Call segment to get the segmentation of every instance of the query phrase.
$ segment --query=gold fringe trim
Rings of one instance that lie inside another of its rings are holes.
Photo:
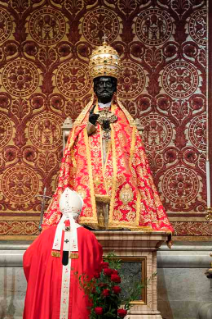
[[[113,225],[113,214],[115,199],[116,188],[117,170],[116,150],[115,148],[114,129],[112,125],[111,126],[111,137],[112,153],[113,169],[112,186],[111,199],[110,203],[109,220],[108,226],[110,229],[110,224]]]
[[[84,219],[86,223],[88,221],[94,223],[98,223],[97,216],[96,203],[95,199],[95,195],[93,181],[92,171],[91,156],[89,146],[89,141],[86,128],[84,130],[84,137],[86,148],[87,160],[88,164],[89,182],[91,197],[91,201],[93,212],[93,218],[89,218],[83,217],[81,219],[81,223],[82,223]]]
[[[132,134],[131,146],[130,150],[130,154],[129,165],[132,170],[132,161],[135,149],[136,135],[136,127],[133,127]]]

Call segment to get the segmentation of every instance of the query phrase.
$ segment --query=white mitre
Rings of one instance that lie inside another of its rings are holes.
[[[61,213],[70,219],[76,219],[79,215],[82,209],[83,204],[83,200],[81,196],[75,191],[74,191],[67,187],[62,194],[59,201],[59,206]]]
[[[63,250],[68,251],[78,251],[77,238],[77,228],[81,226],[75,221],[79,216],[83,206],[83,200],[81,196],[76,192],[67,187],[62,194],[60,198],[59,203],[60,210],[63,216],[57,226],[56,232],[52,249],[56,250],[60,250],[61,246],[62,235],[63,229],[65,232],[65,239],[63,247]],[[65,221],[70,221],[70,227],[65,225]]]

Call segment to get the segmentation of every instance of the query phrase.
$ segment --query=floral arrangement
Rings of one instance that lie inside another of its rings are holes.
[[[104,260],[101,265],[101,269],[94,276],[91,280],[87,280],[84,275],[79,276],[79,280],[81,288],[84,289],[85,293],[88,297],[90,301],[90,319],[117,319],[124,318],[131,306],[130,302],[136,299],[141,294],[141,290],[144,286],[140,283],[135,285],[136,287],[131,288],[129,292],[130,297],[125,300],[122,299],[121,294],[121,277],[118,270],[120,269],[121,265],[121,261],[111,252]]]

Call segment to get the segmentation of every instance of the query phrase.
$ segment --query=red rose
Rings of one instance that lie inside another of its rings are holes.
[[[127,315],[127,311],[124,309],[118,309],[117,314],[118,312],[118,316],[121,318],[123,318]]]
[[[97,307],[94,309],[96,314],[99,315],[103,314],[103,308],[101,307]]]
[[[97,280],[100,276],[100,273],[99,272],[95,272],[94,275],[94,276]]]
[[[112,272],[112,269],[108,268],[105,268],[104,270],[104,274],[108,276],[111,276]]]
[[[101,268],[104,269],[109,267],[109,263],[107,262],[102,262],[101,264]]]
[[[113,274],[111,276],[111,281],[115,282],[116,283],[120,283],[121,281],[121,279],[119,275]]]
[[[118,275],[119,275],[119,272],[117,270],[113,269],[112,273]]]
[[[121,288],[119,286],[115,286],[112,288],[114,293],[117,294],[119,294],[121,292]]]
[[[109,289],[108,289],[104,289],[102,292],[103,296],[107,297],[108,295],[109,297],[110,291]]]

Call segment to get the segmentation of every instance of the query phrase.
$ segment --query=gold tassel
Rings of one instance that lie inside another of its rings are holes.
[[[105,228],[105,223],[102,209],[100,212],[100,214],[98,220],[98,224],[100,225],[97,225],[101,228]]]

